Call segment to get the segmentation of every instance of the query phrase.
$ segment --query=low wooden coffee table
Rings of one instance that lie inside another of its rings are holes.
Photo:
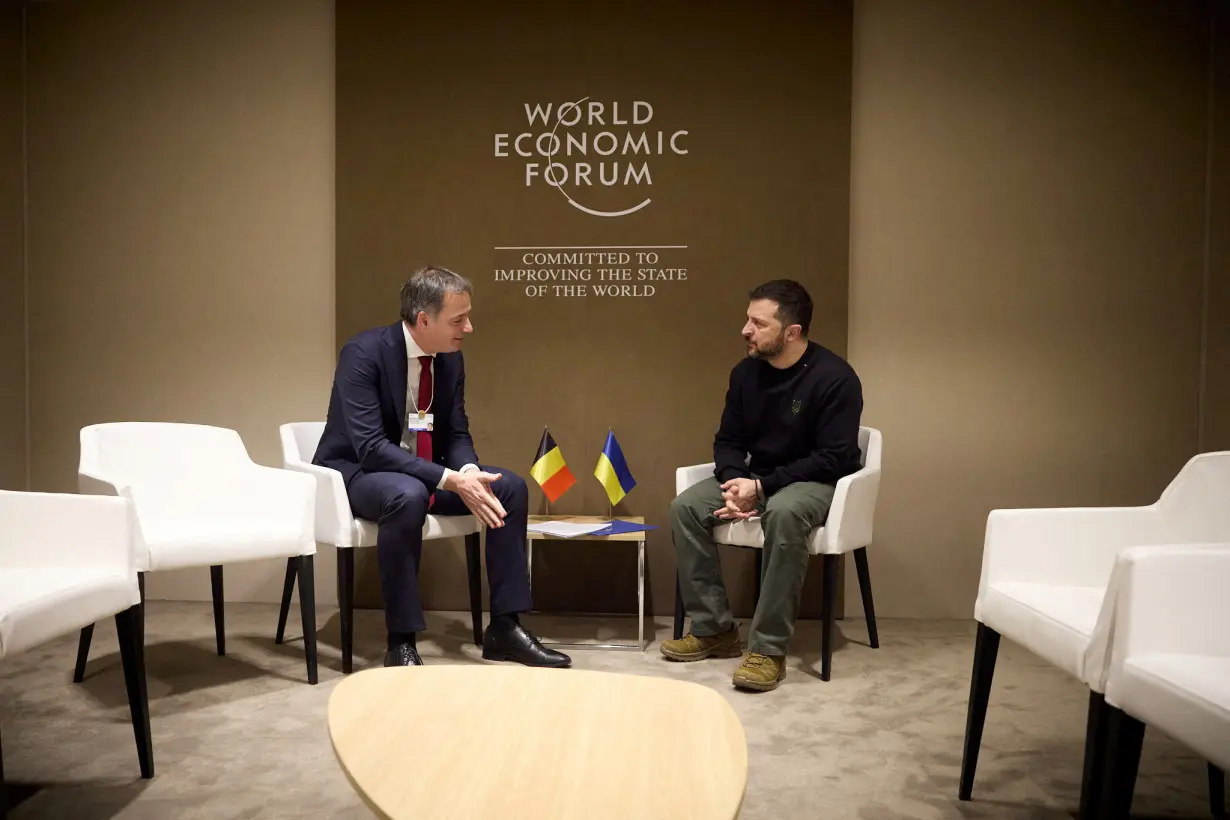
[[[527,533],[527,559],[530,582],[532,589],[533,565],[533,545],[535,541],[604,541],[637,543],[638,552],[638,640],[636,645],[616,642],[598,643],[566,643],[543,641],[545,645],[572,649],[645,650],[644,625],[644,589],[646,542],[647,531],[610,535],[582,535],[571,537],[564,537],[534,532]],[[547,522],[563,522],[583,524],[594,524],[610,522],[610,517],[575,515],[529,515],[528,524]],[[637,516],[615,516],[621,521],[643,525],[645,518]]]
[[[573,669],[557,670],[505,665],[453,665],[367,669],[342,679],[329,698],[326,720],[334,752],[349,782],[377,817],[389,820],[732,820],[739,815],[747,780],[746,736],[732,708],[720,693],[698,684],[662,678]]]

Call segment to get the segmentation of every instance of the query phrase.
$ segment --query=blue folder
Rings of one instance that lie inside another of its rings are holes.
[[[591,535],[614,535],[646,531],[656,529],[656,526],[635,523],[617,519],[606,527],[588,534]]]

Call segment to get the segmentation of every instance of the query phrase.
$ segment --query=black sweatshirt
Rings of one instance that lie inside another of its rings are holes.
[[[759,476],[766,498],[790,483],[802,481],[834,484],[842,477],[861,469],[858,436],[863,404],[861,382],[852,367],[844,359],[811,340],[801,359],[789,368],[779,369],[763,360],[747,358],[732,368],[725,406],[714,442],[715,474],[720,483],[736,477]]]

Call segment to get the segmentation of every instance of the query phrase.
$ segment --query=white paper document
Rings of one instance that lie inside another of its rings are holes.
[[[606,528],[610,522],[594,523],[574,523],[559,521],[551,521],[547,522],[532,522],[528,524],[527,531],[560,537],[569,538],[594,532]]]

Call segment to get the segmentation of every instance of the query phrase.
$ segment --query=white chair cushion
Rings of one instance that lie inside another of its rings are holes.
[[[302,523],[291,519],[219,518],[208,517],[209,510],[201,510],[201,517],[184,517],[172,519],[143,517],[140,522],[143,537],[149,553],[149,570],[156,571],[274,558],[314,554],[316,541],[304,537]]]
[[[761,549],[764,547],[764,534],[759,517],[755,517],[719,525],[713,531],[715,543]],[[810,554],[820,554],[825,528],[819,527],[814,529],[809,537],[807,546]]]
[[[457,516],[441,516],[427,515],[423,530],[423,541],[468,535],[479,531],[477,520],[474,516],[465,515]],[[377,545],[378,525],[374,522],[362,519],[354,519],[354,544],[359,547],[372,547]]]
[[[0,657],[20,652],[114,615],[138,603],[140,599],[135,577],[107,572],[91,568],[0,568]]]
[[[1124,662],[1122,674],[1112,680],[1106,695],[1121,709],[1146,724],[1184,743],[1207,760],[1222,768],[1230,768],[1230,657],[1158,654],[1141,656]]]
[[[1103,587],[1063,586],[1023,582],[992,583],[988,588],[979,613],[983,623],[1042,658],[1083,680],[1084,661],[1106,592]]]
[[[372,547],[377,545],[378,525],[374,522],[368,520],[355,518],[353,521],[354,536],[354,544],[358,547]]]

